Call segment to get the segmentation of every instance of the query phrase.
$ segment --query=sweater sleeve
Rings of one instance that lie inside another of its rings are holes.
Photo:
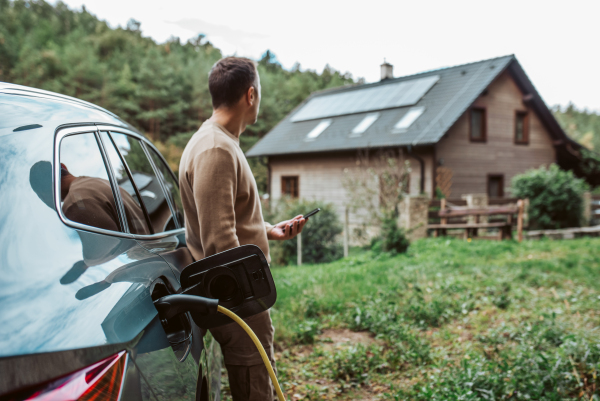
[[[267,235],[269,235],[270,231],[275,227],[268,222],[264,222],[266,233],[267,231]]]
[[[193,172],[190,183],[193,189],[194,199],[198,215],[200,232],[199,233],[201,245],[206,256],[212,255],[239,246],[239,240],[236,233],[235,201],[237,193],[237,162],[233,154],[222,148],[212,148],[196,156],[193,165]]]

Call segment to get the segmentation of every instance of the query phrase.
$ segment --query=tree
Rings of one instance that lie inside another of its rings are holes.
[[[83,8],[75,11],[59,1],[55,6],[43,0],[0,0],[0,81],[11,82],[48,90],[80,98],[97,104],[117,114],[145,133],[162,149],[168,149],[169,165],[177,166],[180,153],[187,140],[212,113],[211,97],[208,88],[208,75],[213,64],[223,56],[202,34],[183,43],[176,37],[162,43],[143,37],[140,22],[131,18],[125,27],[113,29]],[[258,69],[262,79],[263,96],[258,123],[252,126],[244,133],[243,150],[247,150],[271,129],[313,91],[353,83],[352,77],[326,67],[322,73],[298,68],[287,70],[282,67],[273,53],[267,50],[258,62]],[[266,191],[266,170],[263,160],[252,160],[251,164],[261,191]]]

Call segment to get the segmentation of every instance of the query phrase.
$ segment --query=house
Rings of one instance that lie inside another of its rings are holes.
[[[458,198],[465,194],[486,193],[491,197],[508,197],[511,177],[528,169],[556,162],[567,169],[578,161],[574,154],[580,146],[568,138],[555,119],[514,56],[510,55],[472,63],[393,79],[392,66],[386,63],[381,66],[381,81],[374,83],[349,86],[314,93],[288,115],[247,153],[248,157],[268,157],[270,199],[276,200],[285,195],[333,202],[342,211],[347,201],[343,182],[344,172],[356,167],[359,153],[379,149],[399,150],[411,162],[410,194],[426,194],[432,198],[438,187],[448,197]]]

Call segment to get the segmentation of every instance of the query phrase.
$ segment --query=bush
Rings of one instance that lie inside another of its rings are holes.
[[[396,214],[382,219],[380,236],[372,239],[371,244],[371,249],[375,252],[380,252],[405,253],[409,247],[410,243],[403,229],[398,226]]]
[[[530,202],[529,213],[530,227],[538,229],[554,229],[580,226],[582,222],[583,202],[582,196],[588,187],[584,180],[576,178],[572,172],[562,170],[556,165],[552,165],[548,168],[544,167],[530,170],[513,178],[512,183],[512,195],[523,199],[528,198]]]
[[[342,246],[339,242],[337,237],[342,233],[342,227],[333,205],[315,201],[295,200],[280,200],[272,213],[265,216],[266,220],[273,224],[289,219],[301,214],[305,214],[320,206],[321,211],[308,219],[302,233],[302,263],[327,263],[341,258],[343,254]],[[297,262],[297,240],[295,239],[284,241],[274,241],[270,242],[272,260],[275,264],[284,265]]]

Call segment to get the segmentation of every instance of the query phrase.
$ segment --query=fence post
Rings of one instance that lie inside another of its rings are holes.
[[[583,212],[584,226],[590,226],[591,224],[590,225],[592,218],[592,197],[591,192],[587,191],[583,193]]]
[[[344,231],[343,243],[344,253],[344,257],[348,257],[349,251],[349,211],[347,207],[345,209]]]
[[[517,227],[517,233],[518,243],[522,242],[523,236],[523,228],[524,206],[524,201],[520,199],[519,199],[517,203],[518,208]]]
[[[302,265],[302,242],[301,233],[297,235],[297,264],[298,266]]]
[[[440,202],[440,211],[445,211],[446,209],[446,199],[444,198],[442,198]],[[440,220],[440,224],[447,224],[447,219],[446,217],[442,217]]]

